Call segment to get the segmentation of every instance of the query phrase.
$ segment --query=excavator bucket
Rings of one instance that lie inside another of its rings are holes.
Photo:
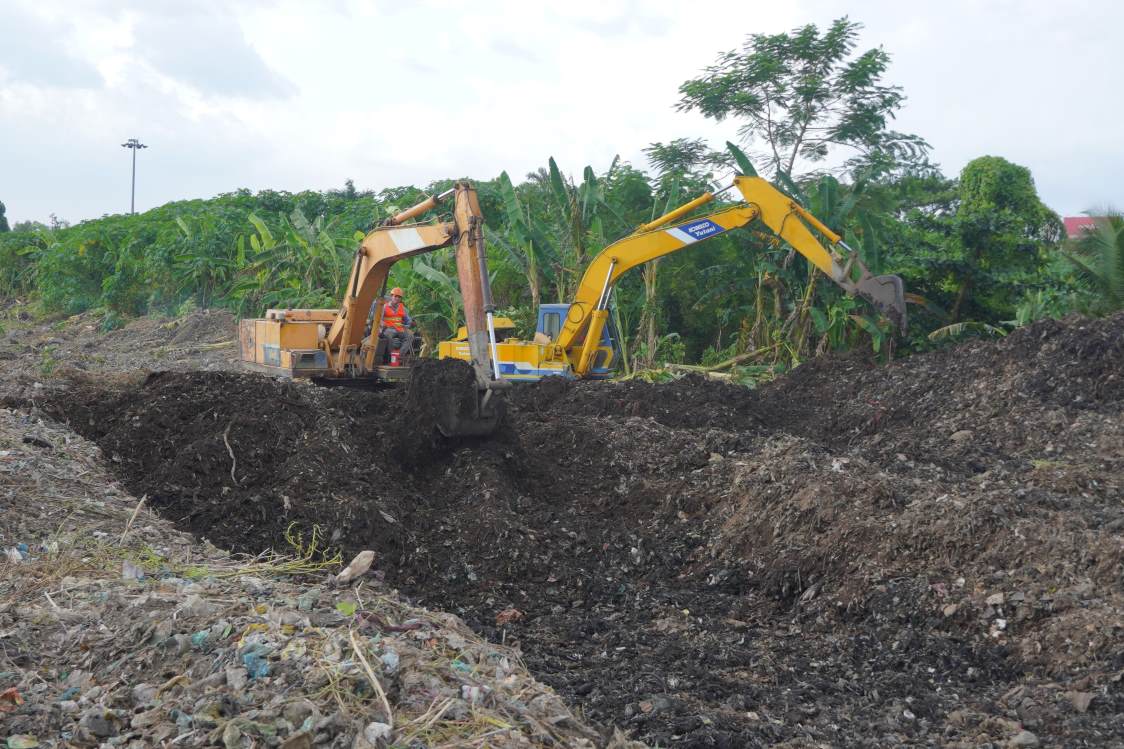
[[[496,430],[504,415],[504,401],[499,398],[489,399],[487,392],[483,400],[475,386],[458,390],[447,390],[437,394],[437,400],[434,404],[434,420],[439,433],[448,438],[488,436]]]
[[[480,388],[474,369],[463,361],[455,359],[427,360],[418,361],[411,369],[403,407],[413,421],[427,430],[432,426],[446,438],[487,436],[495,431],[502,421],[505,413],[505,402],[497,391]],[[501,381],[499,387],[511,385]]]
[[[855,292],[873,305],[890,319],[898,328],[903,335],[907,332],[907,319],[906,304],[904,296],[904,285],[900,277],[893,275],[884,275],[878,276],[866,275],[854,284]]]

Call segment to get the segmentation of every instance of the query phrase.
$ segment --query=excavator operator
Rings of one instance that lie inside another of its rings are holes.
[[[407,328],[413,327],[414,322],[408,313],[403,302],[403,292],[400,287],[396,287],[391,290],[390,299],[384,306],[382,313],[380,327],[380,336],[387,341],[388,350],[398,351],[400,357],[405,357],[412,353],[413,334]]]

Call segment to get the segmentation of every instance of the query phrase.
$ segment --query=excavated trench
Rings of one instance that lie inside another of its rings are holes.
[[[505,428],[491,439],[449,442],[427,428],[425,394],[324,389],[246,374],[165,372],[116,383],[79,379],[44,409],[98,443],[122,482],[173,521],[223,547],[250,553],[281,545],[286,528],[318,526],[347,552],[374,548],[384,579],[417,602],[456,613],[490,637],[520,644],[530,669],[595,721],[624,728],[653,745],[742,747],[800,740],[845,745],[972,740],[1001,731],[987,720],[1014,720],[1055,741],[1076,745],[1123,738],[1124,693],[1107,675],[1124,668],[1120,631],[1106,622],[1098,657],[1050,644],[1066,634],[1063,613],[1076,607],[1118,618],[1117,599],[1074,596],[1067,609],[1056,604],[1071,588],[1124,591],[1121,557],[1124,315],[1104,320],[1040,324],[995,343],[977,343],[880,367],[855,359],[815,361],[757,392],[694,379],[665,385],[571,383],[553,380],[515,390]],[[1014,686],[1045,677],[1106,685],[1094,709],[1080,714],[1041,704],[1022,710],[1002,702]],[[459,378],[456,362],[427,364],[432,383]],[[1022,602],[996,609],[996,589]]]

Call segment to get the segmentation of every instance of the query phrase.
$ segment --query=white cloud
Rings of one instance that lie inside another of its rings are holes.
[[[53,19],[17,6],[5,9],[0,27],[0,82],[16,83],[69,89],[94,88],[101,86],[102,80],[94,63],[75,53],[63,28]]]
[[[174,80],[191,86],[204,95],[263,99],[286,98],[295,94],[297,90],[285,77],[270,69],[248,42],[233,11],[228,6],[184,5],[172,12],[144,13],[138,17],[133,31],[134,53],[138,59]]]
[[[127,208],[129,155],[118,144],[134,136],[151,145],[138,159],[138,208],[245,187],[297,190],[338,187],[350,176],[360,187],[378,188],[455,176],[489,179],[505,169],[516,179],[555,156],[565,170],[578,173],[586,163],[603,170],[615,154],[643,166],[642,150],[649,142],[703,136],[717,145],[735,134],[737,123],[718,124],[674,110],[678,85],[754,32],[779,32],[809,22],[823,25],[848,12],[841,1],[819,0],[769,6],[732,2],[698,5],[620,0],[559,4],[515,2],[297,2],[25,2],[9,10],[19,24],[0,28],[0,195],[13,219],[43,218],[52,211],[71,221]],[[878,2],[862,6],[863,46],[882,44],[893,57],[889,81],[903,86],[909,99],[894,127],[929,139],[937,161],[952,175],[973,157],[994,152],[1030,167],[1047,201],[1066,214],[1112,200],[1124,161],[1115,130],[1122,108],[1103,80],[1124,67],[1124,54],[1113,38],[1124,16],[1114,5],[1007,2],[984,6],[961,0],[932,6]]]

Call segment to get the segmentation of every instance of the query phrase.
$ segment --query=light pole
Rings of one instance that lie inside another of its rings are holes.
[[[125,143],[121,143],[122,147],[129,148],[132,152],[132,178],[131,201],[131,214],[135,214],[135,185],[136,163],[136,151],[139,149],[147,148],[148,146],[139,142],[137,138],[131,138]]]

